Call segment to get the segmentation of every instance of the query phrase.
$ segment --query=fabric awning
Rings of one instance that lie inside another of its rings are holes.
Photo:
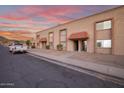
[[[41,37],[40,42],[47,42],[47,38],[42,38]]]
[[[81,40],[85,39],[88,39],[88,33],[86,32],[79,32],[77,33],[71,34],[69,38],[71,40],[78,40],[83,39]]]

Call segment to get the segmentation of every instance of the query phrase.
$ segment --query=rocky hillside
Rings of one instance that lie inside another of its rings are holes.
[[[2,36],[0,36],[0,41],[8,40],[8,39]]]

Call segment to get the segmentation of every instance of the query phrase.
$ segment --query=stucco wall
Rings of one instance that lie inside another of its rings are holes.
[[[114,14],[118,17],[115,18],[114,25],[114,37],[113,35],[114,39],[114,54],[120,55],[124,55],[124,7],[122,8],[120,8],[118,12],[116,9],[116,14]]]
[[[93,53],[94,51],[94,30],[95,32],[94,28],[94,24],[99,21],[104,20],[111,18],[113,19],[113,23],[112,36],[112,54],[123,55],[124,55],[124,48],[123,50],[124,46],[124,5],[123,7],[117,8],[110,11],[108,11],[98,14],[84,18],[68,23],[52,28],[45,31],[38,32],[37,34],[39,34],[44,37],[47,37],[47,41],[48,39],[48,33],[50,32],[54,32],[54,47],[56,50],[56,45],[59,44],[59,31],[62,29],[67,29],[67,50],[69,51],[73,51],[73,43],[72,41],[68,39],[71,34],[73,33],[80,32],[84,31],[88,33],[89,37],[87,44],[88,42],[88,48],[87,52]],[[105,37],[105,39],[110,37],[110,35],[110,33],[106,32],[103,33],[108,33],[109,35],[105,34],[100,34],[98,37],[98,38],[103,37],[101,38]],[[103,49],[102,49],[103,51],[105,50]]]

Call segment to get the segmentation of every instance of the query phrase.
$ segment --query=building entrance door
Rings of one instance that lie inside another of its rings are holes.
[[[83,40],[74,40],[74,51],[79,51],[79,52],[83,51],[87,51],[87,41]]]
[[[82,51],[87,51],[87,41],[82,41]]]
[[[74,43],[74,50],[77,51],[78,51],[78,40],[75,40]]]

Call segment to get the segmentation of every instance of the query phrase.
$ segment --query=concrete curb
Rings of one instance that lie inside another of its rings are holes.
[[[59,58],[60,57],[50,56],[50,57],[46,55],[41,55],[37,53],[37,54],[33,52],[28,51],[28,53],[32,54],[33,55],[41,57],[47,59],[58,62],[59,63],[60,63],[68,65],[75,67],[81,68],[85,70],[91,71],[95,71],[97,73],[104,74],[105,75],[119,79],[122,81],[124,81],[124,69],[120,68],[117,68],[110,66],[99,64],[88,62],[79,61],[72,59],[74,60]],[[71,65],[70,63],[71,61]],[[124,85],[124,82],[123,83]]]

